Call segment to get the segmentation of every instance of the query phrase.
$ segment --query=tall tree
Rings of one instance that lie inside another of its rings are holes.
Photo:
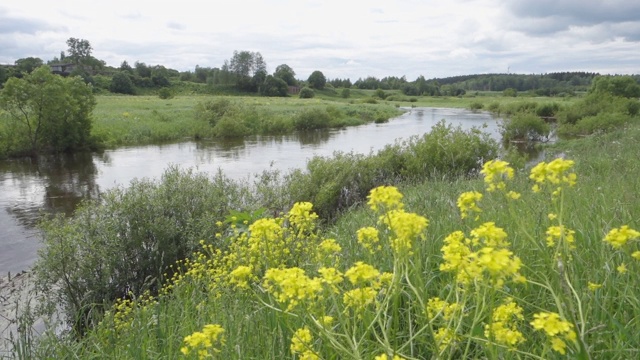
[[[308,82],[310,87],[320,90],[324,88],[326,83],[326,79],[324,75],[321,71],[315,70],[309,77],[307,81]]]
[[[85,63],[86,61],[91,59],[92,47],[89,41],[84,39],[79,39],[71,37],[66,42],[68,47],[67,56],[74,64],[78,64]]]
[[[274,77],[279,78],[285,81],[287,84],[292,86],[297,84],[297,82],[295,78],[295,73],[293,69],[289,66],[286,64],[282,64],[278,66],[277,66],[275,71],[273,75]]]
[[[35,57],[28,57],[26,58],[22,58],[15,61],[16,73],[22,74],[18,77],[20,77],[24,74],[29,74],[37,68],[43,65],[43,60],[39,58]]]
[[[236,85],[239,89],[253,91],[257,90],[254,86],[252,79],[256,72],[266,71],[266,64],[262,56],[259,52],[241,51],[235,51],[229,63],[229,70],[235,75]]]
[[[12,78],[7,81],[4,88],[0,94],[0,108],[7,112],[11,121],[15,121],[17,132],[15,136],[20,147],[35,155],[43,151],[54,152],[71,151],[88,146],[91,127],[91,113],[96,103],[91,86],[87,85],[78,77],[71,77],[65,78],[52,74],[49,66],[41,66],[21,79]]]

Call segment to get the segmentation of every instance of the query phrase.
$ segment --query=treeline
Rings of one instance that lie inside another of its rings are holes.
[[[191,92],[228,93],[256,93],[266,96],[285,96],[298,93],[305,87],[312,89],[323,89],[327,84],[334,88],[351,88],[375,90],[398,90],[408,96],[461,96],[468,92],[489,91],[527,92],[540,96],[556,96],[569,95],[588,90],[594,78],[601,74],[590,72],[557,72],[542,74],[479,74],[427,79],[422,74],[412,82],[405,77],[390,76],[379,78],[372,76],[357,79],[354,83],[350,78],[327,79],[321,71],[316,70],[306,79],[298,79],[293,68],[286,64],[277,65],[273,73],[268,73],[266,61],[259,52],[245,51],[234,51],[233,56],[218,67],[196,65],[193,71],[180,71],[160,65],[150,65],[138,60],[131,66],[125,59],[118,68],[107,66],[105,62],[92,56],[92,47],[88,40],[71,38],[67,42],[68,50],[46,62],[49,66],[66,65],[59,74],[66,76],[81,76],[86,83],[92,84],[96,92],[106,91],[125,94],[148,93],[180,84]],[[11,77],[21,77],[46,63],[42,59],[30,57],[16,60],[15,64],[0,66],[0,87]],[[635,81],[640,82],[640,75],[633,75]],[[165,92],[167,96],[171,96],[170,92]]]

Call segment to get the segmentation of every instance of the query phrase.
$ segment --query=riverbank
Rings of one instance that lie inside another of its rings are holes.
[[[17,274],[9,274],[0,278],[0,359],[5,358],[11,358],[13,345],[11,340],[18,338],[18,318],[25,314],[26,306],[33,303],[35,295],[32,273],[24,271]],[[43,325],[41,322],[37,325]]]

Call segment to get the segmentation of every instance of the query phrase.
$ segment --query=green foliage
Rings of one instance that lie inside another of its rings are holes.
[[[587,135],[599,131],[608,131],[631,121],[636,118],[640,107],[638,100],[621,97],[617,97],[604,92],[591,92],[583,99],[571,106],[558,111],[557,116],[559,125],[558,130],[559,135],[565,136],[576,135]]]
[[[297,82],[295,78],[295,73],[293,69],[289,66],[286,64],[282,64],[278,66],[277,66],[273,75],[275,77],[283,80],[288,84],[286,85],[294,86],[298,83]]]
[[[44,64],[42,59],[34,57],[28,57],[26,58],[22,58],[15,61],[15,72],[21,77],[32,72],[36,69],[40,67]]]
[[[130,76],[128,72],[120,71],[114,74],[112,78],[110,83],[109,90],[114,93],[129,94],[135,94],[135,89],[133,83]]]
[[[550,126],[545,121],[535,114],[525,113],[518,113],[503,122],[502,127],[502,132],[503,140],[508,141],[526,141],[530,140],[537,141],[549,135],[550,131]]]
[[[263,83],[260,88],[260,91],[263,96],[276,97],[284,97],[288,96],[288,86],[286,82],[282,79],[269,75],[268,75]]]
[[[213,130],[214,132],[214,136],[224,138],[240,138],[248,135],[252,133],[251,129],[245,125],[246,119],[243,118],[244,112],[234,112],[225,114],[216,124]]]
[[[216,242],[215,234],[211,226],[218,221],[222,221],[231,210],[243,211],[252,209],[244,207],[245,190],[220,174],[212,179],[203,174],[198,174],[173,167],[167,170],[158,182],[147,180],[134,180],[127,189],[119,188],[107,191],[99,201],[84,202],[76,211],[73,218],[56,217],[43,221],[42,226],[44,245],[35,269],[39,284],[57,300],[77,335],[81,335],[99,320],[104,310],[109,308],[118,298],[137,296],[148,290],[155,294],[164,279],[171,276],[177,269],[170,266],[187,257],[196,249],[200,240]]]
[[[216,98],[216,99],[204,102],[198,103],[195,109],[196,113],[196,117],[201,120],[206,121],[212,126],[215,126],[220,119],[226,114],[234,110],[236,106],[233,102],[226,98]]]
[[[375,90],[374,96],[376,97],[384,100],[387,96],[387,95],[383,89],[379,88]]]
[[[499,146],[486,134],[477,129],[466,131],[441,122],[432,128],[430,132],[421,137],[413,137],[407,141],[386,147],[376,154],[367,156],[350,153],[335,153],[332,158],[315,157],[308,162],[306,171],[295,171],[289,179],[289,190],[294,201],[312,201],[317,212],[322,218],[331,219],[344,210],[364,200],[367,193],[376,186],[403,181],[413,182],[434,178],[454,178],[460,176],[467,176],[478,172],[481,165],[481,159],[495,157]]]
[[[469,109],[472,110],[479,110],[483,109],[484,106],[483,103],[479,102],[473,102],[469,105]]]
[[[553,117],[559,111],[560,107],[558,103],[553,102],[551,103],[547,103],[539,104],[536,108],[535,112],[537,116],[544,117]]]
[[[312,72],[308,79],[307,80],[307,84],[308,82],[309,86],[315,89],[320,90],[324,89],[324,88],[326,84],[326,79],[324,75],[321,71],[315,70],[317,71]]]
[[[293,121],[295,130],[308,130],[321,129],[328,128],[331,121],[331,117],[328,112],[324,109],[318,108],[309,108],[301,111],[295,115]]]
[[[301,89],[299,94],[299,98],[306,99],[312,98],[315,97],[315,93],[314,90],[308,87],[305,87]]]
[[[58,152],[71,151],[86,148],[90,145],[90,136],[92,124],[91,115],[96,103],[91,87],[87,85],[78,77],[65,78],[52,74],[49,66],[42,66],[21,79],[12,78],[7,81],[4,88],[0,94],[0,108],[6,111],[10,120],[15,123],[17,132],[11,135],[16,146],[9,151],[17,153],[26,151],[34,155],[43,152]]]
[[[158,91],[158,95],[160,99],[170,99],[175,97],[174,91],[170,88],[168,87],[164,87],[159,90]]]
[[[517,97],[517,90],[512,88],[508,88],[503,91],[503,96],[508,97]]]
[[[343,88],[340,93],[342,98],[346,99],[350,97],[351,96],[351,92],[349,88]]]
[[[636,98],[640,98],[640,85],[632,76],[599,76],[594,79],[591,87],[589,90],[589,94],[607,94],[615,97]]]

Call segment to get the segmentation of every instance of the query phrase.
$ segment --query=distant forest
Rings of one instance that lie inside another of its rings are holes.
[[[325,87],[342,88],[397,90],[409,96],[461,96],[470,92],[495,91],[526,92],[540,96],[564,96],[587,90],[598,73],[586,72],[557,72],[541,74],[479,74],[426,79],[423,75],[412,81],[404,77],[389,76],[380,79],[372,76],[354,81],[348,78],[326,79],[322,71],[316,70],[306,79],[297,79],[294,69],[286,64],[279,64],[271,75],[267,71],[267,63],[259,52],[237,51],[219,67],[204,67],[197,65],[193,71],[179,71],[160,65],[148,65],[137,60],[132,66],[124,60],[118,68],[107,66],[105,62],[92,56],[92,47],[88,40],[71,38],[67,42],[68,50],[46,62],[39,58],[30,57],[16,60],[13,65],[0,65],[0,89],[10,77],[20,77],[45,64],[51,67],[52,72],[65,76],[81,76],[85,82],[92,84],[96,92],[108,92],[128,94],[142,94],[169,88],[187,88],[192,92],[223,93],[257,93],[267,96],[286,96],[290,93],[291,87],[321,89]],[[633,75],[634,79],[640,84],[640,75]],[[188,83],[203,84],[199,86],[189,86]]]

